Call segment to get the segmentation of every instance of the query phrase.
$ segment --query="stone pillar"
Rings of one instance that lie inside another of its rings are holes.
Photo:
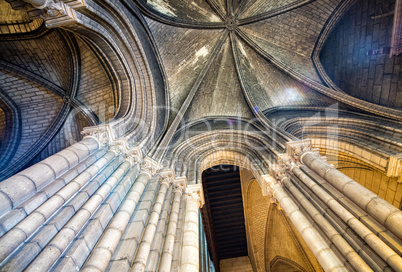
[[[86,262],[82,270],[85,271],[90,271],[92,267],[97,267],[103,270],[107,267],[112,255],[118,244],[124,232],[140,198],[143,193],[146,186],[150,179],[163,167],[148,157],[142,162],[140,172],[134,184],[128,193],[124,201],[102,236]],[[138,158],[137,156],[132,163],[136,163]]]
[[[326,235],[335,245],[338,249],[341,254],[346,258],[356,271],[361,272],[366,272],[373,271],[356,252],[335,229],[320,213],[289,179],[289,178],[283,179],[283,183],[286,187],[300,204],[302,205],[305,210],[321,229]]]
[[[181,263],[180,271],[193,272],[199,272],[199,209],[204,203],[202,188],[201,184],[197,184],[195,185],[189,185],[186,189],[186,205],[185,218],[183,238],[182,248]]]
[[[158,271],[163,272],[167,272],[171,271],[171,268],[176,231],[179,214],[180,207],[182,194],[186,186],[186,178],[179,178],[174,181],[174,193],[173,202],[170,213],[163,246],[160,264]]]
[[[287,143],[287,153],[292,157],[300,161],[315,172],[365,211],[375,218],[379,222],[401,239],[402,239],[402,211],[398,209],[375,194],[339,171],[321,159],[309,149],[309,144],[308,140]]]
[[[88,137],[77,143],[24,170],[17,174],[5,180],[0,183],[0,217],[1,217],[13,209],[65,173],[77,165],[95,151],[101,147],[96,139]]]
[[[378,237],[368,228],[362,223],[352,214],[348,211],[323,189],[319,186],[310,178],[305,174],[296,166],[292,167],[292,172],[316,195],[337,215],[367,243],[378,255],[396,271],[402,271],[402,258]]]
[[[138,249],[134,260],[133,265],[130,271],[135,272],[140,272],[145,271],[145,267],[147,262],[151,247],[155,234],[159,218],[163,205],[167,190],[172,183],[174,178],[174,174],[172,170],[168,170],[161,173],[162,178],[157,196],[153,205],[147,225],[142,236],[142,239]]]
[[[277,201],[288,216],[307,244],[325,271],[348,271],[324,239],[311,223],[305,216],[283,188],[273,177],[265,177],[265,182],[268,186],[267,190]],[[288,177],[281,177],[282,179],[286,179]]]

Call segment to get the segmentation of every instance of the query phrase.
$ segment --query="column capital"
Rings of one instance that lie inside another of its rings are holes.
[[[183,193],[185,190],[187,186],[187,181],[186,177],[182,176],[184,177],[179,177],[175,178],[175,179],[173,183],[173,188],[174,192],[179,192]]]
[[[108,145],[111,145],[113,142],[112,134],[109,126],[105,125],[105,126],[88,127],[84,127],[82,132],[81,133],[84,137],[85,138],[89,137],[93,138],[99,142],[100,147],[104,147]]]
[[[263,181],[263,189],[262,187],[263,196],[268,196],[270,200],[271,204],[276,204],[280,210],[281,208],[279,203],[277,200],[274,195],[275,191],[281,186],[279,181],[275,178],[272,176],[268,175],[264,175],[263,177],[262,175]]]
[[[187,199],[191,199],[196,202],[197,202],[200,208],[205,204],[205,202],[202,185],[200,184],[195,184],[191,185],[188,185],[185,191]]]
[[[166,183],[169,187],[173,182],[175,177],[174,170],[170,169],[166,169],[168,170],[164,170],[160,173],[161,177],[161,184],[164,183]]]
[[[311,139],[302,139],[304,140],[299,140],[288,142],[286,144],[286,152],[291,158],[296,159],[298,160],[302,154],[306,152],[311,150]]]
[[[141,165],[141,172],[143,172],[147,173],[152,177],[162,169],[163,167],[162,165],[156,162],[156,161],[149,157],[145,157]]]
[[[387,169],[387,176],[390,177],[398,177],[398,183],[402,183],[402,153],[398,153],[389,157],[389,159]]]
[[[34,7],[28,13],[31,18],[35,18],[40,17],[45,21],[47,28],[52,28],[59,27],[77,22],[77,16],[75,10],[66,4],[62,1],[52,0],[23,0]]]

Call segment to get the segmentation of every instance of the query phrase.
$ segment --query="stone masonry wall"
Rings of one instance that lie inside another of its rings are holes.
[[[370,50],[376,50],[390,45],[391,41],[393,21],[393,15],[391,14],[384,17],[374,17],[382,14],[386,14],[394,10],[395,0],[358,0],[343,17],[330,35],[321,53],[321,61],[328,75],[342,90],[351,95],[360,99],[382,105],[398,108],[402,108],[402,56],[389,58],[389,54],[385,54],[369,56],[366,53]]]
[[[220,271],[223,272],[253,272],[249,257],[247,256],[242,256],[244,257],[240,257],[234,258],[221,260],[220,263]]]

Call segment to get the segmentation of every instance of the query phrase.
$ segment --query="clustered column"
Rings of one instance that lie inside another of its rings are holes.
[[[160,272],[167,272],[171,271],[171,267],[175,240],[177,226],[182,195],[183,191],[185,187],[185,180],[184,182],[179,179],[174,181],[174,191],[173,202],[170,213],[169,218],[168,224],[166,229],[165,238],[163,246],[160,264],[159,269]]]

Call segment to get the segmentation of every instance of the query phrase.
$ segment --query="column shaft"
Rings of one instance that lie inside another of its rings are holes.
[[[199,206],[200,204],[199,199],[195,199],[189,195],[186,200],[186,206],[184,228],[182,249],[181,264],[180,271],[193,272],[199,272],[199,215]]]
[[[349,226],[375,251],[378,255],[394,269],[397,271],[402,271],[402,258],[397,254],[387,245],[356,218],[332,197],[310,178],[305,174],[297,167],[293,167],[292,172],[307,186],[325,203]]]
[[[104,183],[97,186],[101,185],[96,191],[74,215],[57,234],[26,269],[26,271],[41,271],[50,269],[53,264],[56,263],[59,258],[80,232],[87,222],[92,218],[99,207],[105,200],[113,189],[117,186],[129,169],[131,165],[127,160],[123,161],[118,158],[106,169],[110,168],[111,174]]]
[[[130,219],[145,188],[151,177],[151,173],[147,171],[141,171],[118,211],[107,228],[86,262],[83,271],[89,271],[94,266],[105,270],[110,260],[112,254],[116,248],[121,237],[128,224]],[[108,254],[104,254],[105,250]]]
[[[69,200],[76,197],[75,194],[83,188],[96,176],[103,171],[105,167],[115,159],[116,155],[114,152],[107,152],[105,155],[65,186],[28,216],[2,237],[0,239],[0,261],[2,261],[28,237],[31,235],[61,207]],[[53,217],[52,221],[56,219]],[[21,235],[22,232],[25,235]]]
[[[324,239],[304,215],[282,187],[277,184],[271,184],[271,188],[273,191],[274,196],[291,220],[296,228],[299,232],[325,271],[348,271],[344,266],[340,260],[338,259]]]
[[[171,271],[172,258],[176,232],[177,224],[179,213],[180,206],[182,193],[182,188],[175,190],[173,202],[166,231],[165,238],[162,251],[161,259],[159,269],[160,272],[167,272]]]
[[[340,252],[349,262],[353,267],[357,271],[365,272],[366,271],[373,271],[364,261],[354,250],[343,238],[335,229],[319,212],[299,190],[292,183],[289,178],[283,179],[283,183],[297,200],[304,208],[332,242],[333,242]]]
[[[388,229],[401,239],[402,239],[402,211],[401,211],[372,192],[339,171],[311,153],[306,153],[301,156],[301,161],[307,166],[318,174],[360,207],[367,212]]]
[[[137,251],[137,253],[132,266],[131,271],[135,272],[144,271],[148,258],[151,247],[152,241],[153,241],[157,225],[162,208],[163,204],[169,184],[168,182],[162,182],[160,186],[159,191],[154,204],[146,227],[143,234],[141,242]]]

